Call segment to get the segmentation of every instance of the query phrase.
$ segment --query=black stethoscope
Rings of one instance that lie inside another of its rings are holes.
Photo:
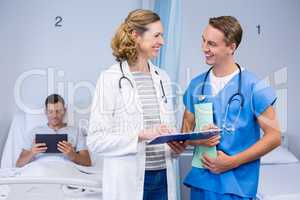
[[[119,80],[119,89],[122,89],[122,80],[127,80],[130,84],[133,89],[133,84],[129,78],[125,76],[122,66],[122,62],[119,62],[120,70],[122,74],[121,78]],[[162,92],[162,98],[164,101],[164,103],[167,103],[167,97],[166,97],[164,88],[161,78],[160,81],[160,85]],[[159,74],[157,70],[155,70],[155,74],[159,76]],[[148,63],[149,72],[150,71],[150,67]]]
[[[228,131],[235,131],[235,129],[237,122],[239,118],[240,113],[244,105],[244,96],[241,92],[242,82],[242,71],[240,65],[236,63],[237,66],[239,70],[239,75],[238,88],[237,92],[232,95],[229,99],[227,103],[225,115],[223,122],[222,128],[227,130]],[[233,101],[238,101],[239,103],[239,111],[234,121],[231,126],[226,125],[227,121],[227,117],[229,109],[230,106]],[[208,76],[213,67],[211,67],[207,72],[205,75],[204,79],[204,83],[202,86],[201,90],[201,94],[199,97],[200,100],[203,101],[205,100],[204,89],[205,91],[205,85],[207,81]],[[239,97],[240,98],[235,98],[235,97]]]

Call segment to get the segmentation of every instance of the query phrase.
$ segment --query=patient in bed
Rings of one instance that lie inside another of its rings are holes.
[[[24,139],[24,145],[16,164],[17,167],[22,167],[31,162],[32,161],[48,156],[52,156],[59,157],[72,161],[77,164],[85,166],[91,166],[91,161],[90,157],[89,152],[86,145],[86,138],[76,127],[68,126],[63,122],[66,111],[64,99],[60,96],[56,94],[52,94],[47,97],[45,103],[45,113],[48,119],[48,123],[42,126],[36,127],[30,131],[29,137]],[[57,147],[58,153],[46,153],[47,147],[45,143],[35,143],[35,134],[68,134],[68,141],[62,141],[58,142]]]

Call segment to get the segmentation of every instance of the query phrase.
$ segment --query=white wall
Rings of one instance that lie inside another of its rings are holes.
[[[237,52],[236,57],[240,65],[252,71],[261,78],[267,78],[276,89],[279,97],[277,104],[282,130],[289,136],[289,145],[292,150],[300,159],[300,140],[299,129],[297,125],[298,114],[300,110],[297,104],[300,99],[298,92],[297,87],[300,82],[298,76],[300,72],[299,67],[300,62],[299,60],[300,44],[298,40],[300,33],[300,2],[297,0],[289,0],[285,1],[277,0],[237,0],[221,1],[217,0],[203,1],[186,0],[182,3],[183,7],[183,24],[180,83],[184,87],[187,85],[191,78],[207,69],[201,50],[201,38],[202,32],[208,22],[209,17],[225,15],[232,15],[238,18],[242,25],[244,32],[242,43]],[[262,31],[258,34],[257,26],[259,23]]]
[[[96,80],[102,69],[107,67],[114,62],[111,52],[110,41],[117,27],[130,11],[142,7],[142,0],[112,0],[108,1],[90,0],[86,1],[76,0],[7,0],[0,0],[0,23],[1,27],[0,36],[0,67],[1,71],[0,86],[1,95],[0,104],[0,156],[7,134],[8,127],[12,117],[16,110],[24,110],[28,112],[41,112],[47,93],[57,92],[63,95],[68,103],[79,112],[86,114],[91,101]],[[62,17],[61,27],[55,27],[57,15]],[[14,95],[14,86],[18,95]]]

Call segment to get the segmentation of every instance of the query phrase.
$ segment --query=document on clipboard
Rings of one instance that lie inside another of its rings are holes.
[[[219,134],[221,130],[219,129],[212,129],[208,130],[189,133],[177,133],[166,135],[159,136],[149,142],[148,144],[159,144],[166,143],[174,141],[180,141],[193,140],[208,139],[214,136]]]

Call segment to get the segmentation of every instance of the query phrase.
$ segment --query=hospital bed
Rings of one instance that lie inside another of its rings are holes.
[[[84,200],[101,200],[102,177],[101,173],[102,159],[92,154],[93,167],[85,167],[66,160],[60,157],[50,156],[44,157],[21,168],[16,168],[15,165],[17,159],[22,149],[24,139],[32,128],[46,123],[46,117],[43,115],[33,115],[20,112],[14,116],[11,125],[6,143],[4,149],[1,161],[0,176],[0,200],[13,200],[26,199],[30,200],[43,199],[48,200],[52,199],[61,200],[73,200],[77,199]]]
[[[260,176],[259,181],[259,186],[257,196],[257,200],[300,200],[300,162],[286,147],[280,146],[268,154],[264,156],[261,160]]]

